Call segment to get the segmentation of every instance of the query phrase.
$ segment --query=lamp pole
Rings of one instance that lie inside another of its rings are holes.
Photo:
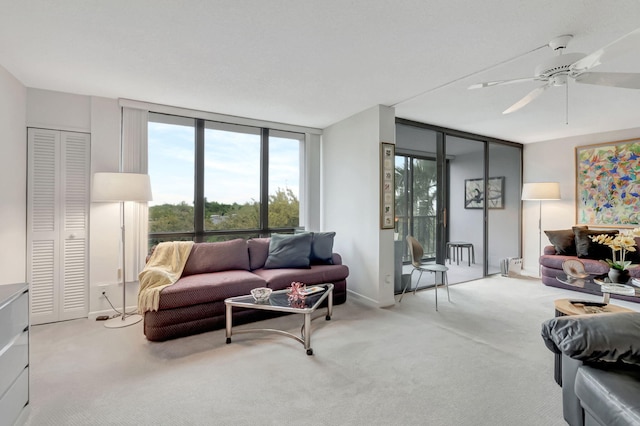
[[[539,183],[523,183],[521,200],[539,201],[539,214],[538,223],[539,239],[538,258],[542,253],[541,238],[542,230],[541,224],[542,206],[542,200],[560,200],[560,190],[559,183],[555,182],[543,182]],[[538,259],[538,275],[541,276],[541,266]]]

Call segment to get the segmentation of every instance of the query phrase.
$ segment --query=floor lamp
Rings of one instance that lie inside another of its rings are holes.
[[[123,307],[119,317],[113,318],[105,322],[105,327],[110,328],[118,328],[132,325],[142,320],[140,315],[126,313],[126,279],[125,266],[126,262],[125,237],[125,202],[146,202],[152,200],[152,196],[149,175],[145,174],[131,173],[95,173],[93,177],[92,196],[92,202],[120,202],[120,208],[121,232],[122,277]]]
[[[539,201],[539,218],[538,222],[539,238],[539,246],[538,255],[540,255],[542,251],[541,244],[541,239],[542,229],[541,225],[542,201],[547,200],[560,200],[560,190],[559,183],[555,182],[541,182],[537,183],[523,183],[521,200],[532,201]],[[539,275],[540,273],[540,265],[539,267]]]

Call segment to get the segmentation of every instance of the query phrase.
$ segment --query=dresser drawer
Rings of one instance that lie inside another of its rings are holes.
[[[28,345],[29,333],[30,332],[26,331],[16,338],[10,346],[6,347],[4,352],[0,352],[0,376],[0,397],[3,395],[20,374],[28,365],[28,353],[29,349]]]
[[[23,370],[19,377],[7,391],[0,398],[0,426],[13,425],[16,420],[20,415],[28,401],[28,383],[29,379],[28,368]]]
[[[0,352],[17,336],[21,334],[28,326],[29,317],[28,310],[28,293],[24,292],[17,299],[5,305],[0,311]]]

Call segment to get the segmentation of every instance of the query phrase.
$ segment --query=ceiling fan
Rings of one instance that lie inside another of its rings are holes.
[[[530,103],[550,87],[567,85],[568,79],[572,79],[578,83],[599,85],[623,88],[640,89],[640,73],[592,72],[590,69],[640,46],[640,27],[606,46],[587,55],[582,53],[563,53],[573,35],[563,35],[555,38],[549,42],[548,46],[559,54],[536,66],[533,77],[485,82],[471,85],[467,89],[476,89],[523,82],[532,81],[540,81],[546,83],[530,92],[503,112],[503,114],[508,114],[518,110]]]

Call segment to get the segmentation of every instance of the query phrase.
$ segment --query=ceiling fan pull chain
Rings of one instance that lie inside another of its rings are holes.
[[[564,124],[568,125],[569,123],[569,80],[567,80],[566,85],[566,123]]]

